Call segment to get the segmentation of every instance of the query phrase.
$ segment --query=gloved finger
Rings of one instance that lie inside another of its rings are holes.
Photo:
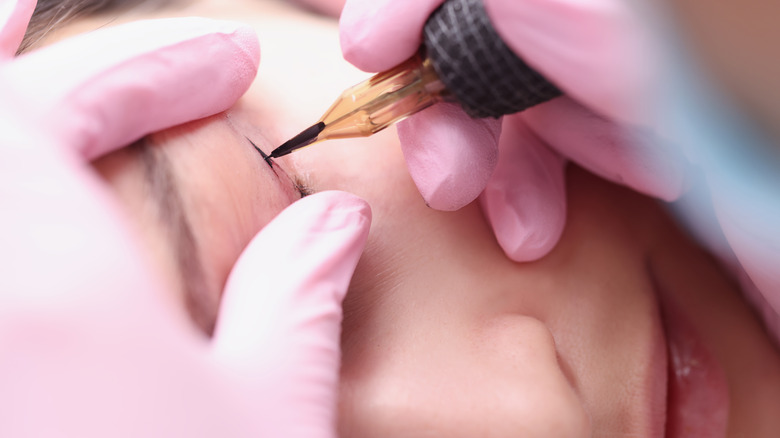
[[[0,80],[11,84],[26,99],[12,104],[37,119],[38,129],[45,130],[60,144],[75,148],[85,158],[92,159],[120,146],[126,145],[146,134],[226,110],[244,93],[256,75],[259,59],[259,47],[255,33],[251,28],[234,23],[196,18],[185,18],[137,22],[78,36],[34,52],[8,64],[0,73]]]
[[[346,0],[340,19],[340,43],[345,60],[365,71],[374,72],[385,70],[395,66],[413,55],[419,48],[422,42],[422,29],[428,17],[444,0]]]
[[[654,59],[654,51],[642,21],[631,8],[631,4],[622,0],[598,0],[580,1],[558,0],[526,0],[520,1],[484,0],[485,8],[495,28],[510,48],[530,65],[569,95],[601,114],[623,122],[638,124],[645,117],[638,103],[647,101],[647,93],[653,80],[654,66],[659,65]]]
[[[595,174],[643,193],[669,201],[678,198],[684,190],[686,182],[686,167],[684,158],[678,149],[654,136],[651,132],[617,124],[592,112],[588,109],[568,98],[562,97],[531,108],[520,115],[528,125],[546,144]]]
[[[482,191],[496,166],[498,143],[501,127],[501,120],[489,119],[471,119],[458,105],[443,103],[433,106],[400,123],[398,127],[398,134],[409,171],[418,189],[428,205],[434,209],[449,211],[456,210],[473,201]]]
[[[499,152],[500,158],[494,173],[480,197],[482,209],[491,225],[498,242],[509,258],[519,262],[536,260],[544,256],[556,245],[563,231],[566,219],[566,200],[564,171],[565,159],[545,146],[541,140],[516,116],[505,118]]]
[[[14,56],[24,36],[27,26],[35,8],[36,0],[3,0],[0,3],[0,61],[10,58]]]
[[[316,194],[296,202],[281,213],[256,236],[239,259],[229,277],[215,333],[214,348],[219,360],[237,368],[236,372],[242,375],[242,386],[259,397],[273,392],[274,404],[260,409],[269,425],[275,424],[289,436],[330,436],[333,432],[340,351],[339,338],[342,313],[341,303],[365,244],[371,220],[370,209],[365,201],[347,193],[331,191]]]
[[[0,320],[8,316],[22,318],[38,315],[57,315],[57,323],[64,328],[66,314],[69,322],[91,319],[95,322],[118,312],[137,323],[139,317],[148,323],[159,310],[169,311],[177,304],[171,299],[167,305],[149,305],[150,301],[158,302],[164,295],[143,256],[142,248],[136,236],[129,231],[128,223],[114,197],[96,175],[83,171],[83,166],[60,149],[48,150],[42,146],[46,141],[45,135],[34,125],[30,126],[11,109],[3,105],[0,110],[0,203],[4,208],[0,223],[0,241],[6,250],[0,259],[4,272],[0,279]],[[15,93],[0,82],[0,95],[7,97]]]

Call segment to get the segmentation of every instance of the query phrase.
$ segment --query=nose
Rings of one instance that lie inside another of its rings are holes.
[[[339,426],[342,437],[370,436],[374,437],[421,436],[473,437],[478,436],[503,437],[583,437],[591,435],[590,419],[581,402],[559,366],[551,333],[543,323],[531,317],[513,315],[499,317],[465,330],[439,327],[401,344],[392,339],[382,349],[363,356],[360,364],[347,366],[342,374],[342,393]]]

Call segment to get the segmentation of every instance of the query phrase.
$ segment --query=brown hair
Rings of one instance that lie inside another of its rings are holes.
[[[41,40],[51,31],[64,25],[75,18],[96,14],[119,12],[141,5],[156,7],[162,7],[174,3],[175,0],[39,0],[29,24],[25,36],[16,54],[23,53],[36,43]]]

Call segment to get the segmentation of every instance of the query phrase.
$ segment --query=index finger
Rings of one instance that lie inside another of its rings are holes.
[[[21,57],[7,64],[0,73],[0,80],[12,85],[24,101],[8,103],[26,111],[36,125],[58,143],[74,149],[86,159],[92,159],[136,140],[147,134],[226,110],[245,92],[255,77],[259,61],[259,45],[254,31],[249,27],[235,23],[197,18],[183,18],[135,22],[78,36]]]

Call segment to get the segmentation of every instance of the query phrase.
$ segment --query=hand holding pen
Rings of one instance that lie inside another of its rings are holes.
[[[449,0],[445,5],[451,16],[468,9],[466,21],[471,21],[475,11],[488,19],[505,45],[525,63],[565,94],[544,103],[557,93],[544,93],[536,106],[505,118],[503,132],[500,119],[471,117],[462,110],[463,104],[439,103],[398,124],[398,133],[411,175],[426,202],[435,209],[455,210],[479,197],[500,244],[511,259],[522,261],[541,258],[555,245],[563,230],[566,214],[564,167],[568,158],[597,174],[637,190],[669,201],[680,195],[684,184],[684,168],[678,151],[652,141],[646,132],[634,127],[644,121],[640,109],[644,94],[650,90],[642,26],[620,0],[593,0],[573,3],[556,0],[483,0]],[[422,79],[429,71],[420,61],[414,69],[403,67],[403,62],[418,53],[425,40],[424,27],[443,0],[404,1],[388,0],[348,0],[341,16],[341,40],[345,58],[365,71],[386,71],[377,77],[385,78],[389,72],[417,71]],[[320,140],[325,124],[314,126],[285,146]],[[416,101],[416,111],[443,99],[419,92],[431,101]],[[460,45],[467,53],[481,41],[465,38]],[[412,88],[421,89],[437,82],[420,79]],[[345,94],[366,89],[364,83]]]

